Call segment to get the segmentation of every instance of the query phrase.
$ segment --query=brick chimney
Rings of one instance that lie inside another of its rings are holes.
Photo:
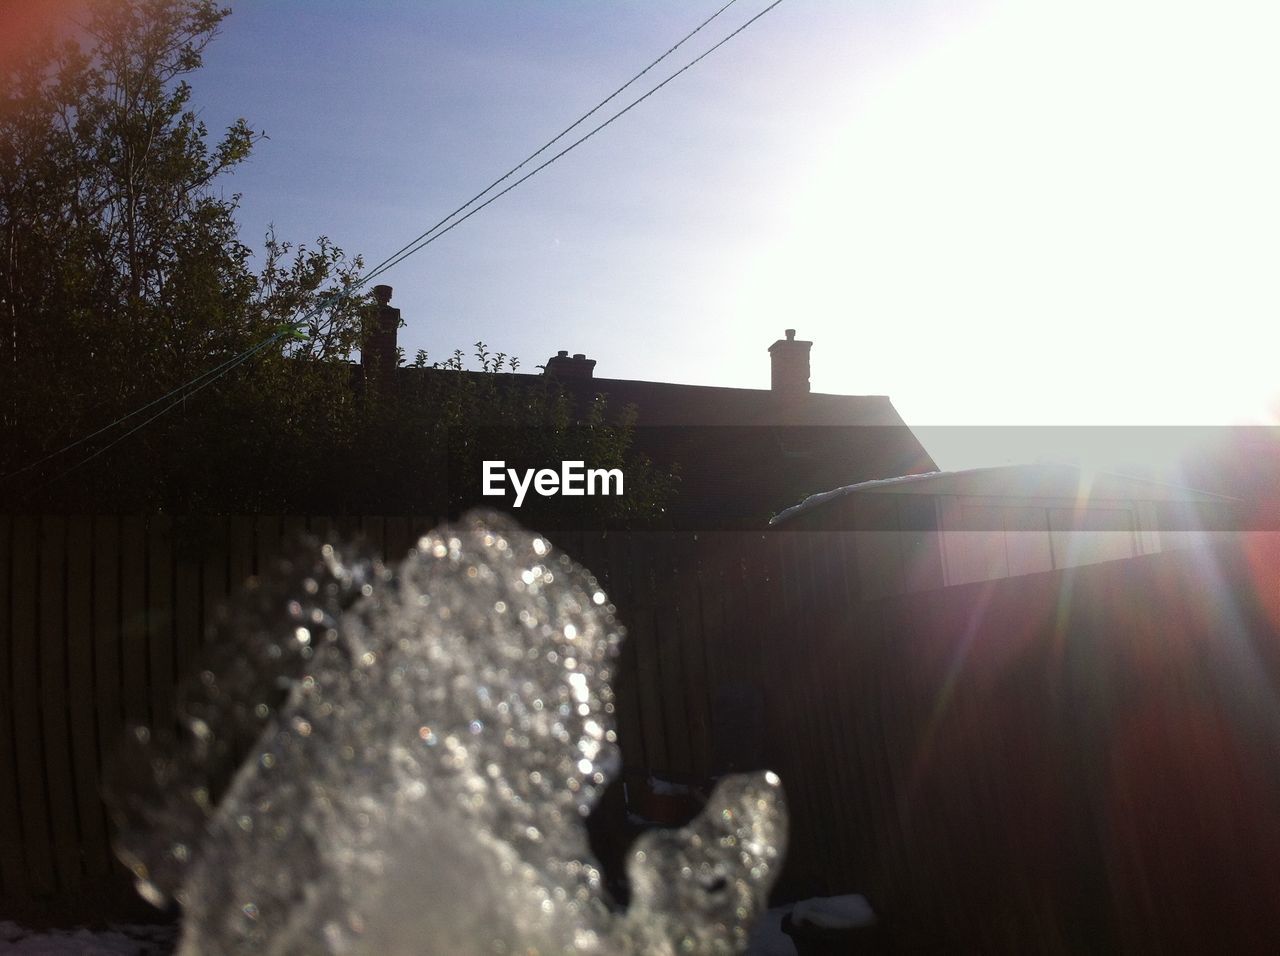
[[[549,358],[544,367],[544,374],[566,380],[592,379],[596,360],[589,359],[582,353],[576,353],[571,358],[566,350],[560,350],[557,355]]]
[[[771,359],[771,388],[774,392],[786,395],[804,395],[810,393],[810,352],[813,342],[795,340],[795,329],[786,329],[785,334],[786,338],[775,342],[769,348]]]
[[[372,376],[391,383],[398,364],[398,349],[397,340],[400,321],[400,310],[389,305],[393,289],[388,285],[376,285],[372,291],[377,303],[373,311],[371,324],[366,328],[365,339],[361,349],[361,363],[368,377]]]

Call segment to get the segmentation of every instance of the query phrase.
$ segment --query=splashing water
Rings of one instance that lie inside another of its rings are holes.
[[[611,906],[582,823],[619,763],[609,680],[622,632],[594,578],[548,544],[496,515],[471,515],[458,526],[425,536],[394,573],[371,557],[333,544],[283,565],[274,580],[248,593],[217,622],[209,664],[180,694],[181,740],[134,730],[108,790],[119,828],[118,851],[151,901],[177,900],[184,906],[182,953],[701,953],[741,951],[777,871],[785,839],[785,813],[777,777],[761,774],[724,779],[701,816],[683,830],[648,832],[637,841],[626,866],[633,896],[625,913]]]

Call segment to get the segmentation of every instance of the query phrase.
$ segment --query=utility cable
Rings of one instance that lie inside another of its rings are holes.
[[[224,374],[228,373],[235,367],[248,361],[253,355],[277,341],[288,333],[280,332],[242,353],[220,375],[208,379],[196,387],[178,397],[155,413],[116,438],[50,479],[50,483],[58,481],[92,461],[163,415],[213,383]]]
[[[742,32],[780,4],[782,0],[775,1],[693,60],[601,123],[577,140],[466,214],[435,234],[427,234],[379,266],[377,270],[365,277],[365,282],[379,271],[385,271],[395,266],[445,234],[552,164],[624,115]]]
[[[184,392],[209,376],[218,376],[240,362],[243,358],[259,349],[265,344],[261,342],[215,366],[167,393],[123,415],[94,431],[22,467],[1,476],[0,480],[6,480],[31,470],[93,439],[128,420]],[[272,337],[268,341],[274,341],[276,337]]]
[[[509,178],[576,128],[648,73],[734,4],[737,0],[728,1],[657,58],[551,139],[459,207],[421,234],[398,249],[372,268],[361,281],[367,282],[390,267],[399,255],[435,231],[482,198],[493,189]]]
[[[289,335],[307,320],[316,316],[327,306],[335,308],[350,296],[357,283],[334,295],[322,296],[325,300],[310,310],[307,314],[296,320],[266,339],[227,359],[217,366],[198,375],[161,396],[117,418],[105,425],[24,466],[0,476],[0,481],[8,480],[33,469],[91,440],[158,405],[174,399],[164,410],[172,407],[194,392],[204,388],[199,383],[210,377],[219,378],[265,347]]]

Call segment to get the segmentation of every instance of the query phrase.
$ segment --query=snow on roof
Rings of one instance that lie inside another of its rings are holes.
[[[769,524],[774,525],[822,503],[875,487],[896,484],[904,484],[943,474],[940,470],[918,474],[864,481],[808,496],[799,503],[785,509],[772,517]]]
[[[803,512],[855,493],[900,491],[926,494],[950,494],[1039,497],[1078,497],[1080,489],[1088,489],[1097,497],[1175,500],[1226,503],[1237,499],[1156,480],[1087,469],[1077,465],[1045,463],[991,466],[951,471],[934,471],[859,482],[814,494],[775,515],[769,522],[770,526],[782,523]],[[1066,485],[1050,495],[1044,487],[1026,487],[1029,483],[1057,480]],[[1022,488],[1010,491],[1009,484],[1023,484]],[[1108,494],[1100,493],[1099,484],[1107,486]],[[981,488],[985,482],[991,487]]]

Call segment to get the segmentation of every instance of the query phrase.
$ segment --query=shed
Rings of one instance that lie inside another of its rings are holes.
[[[855,483],[811,496],[773,517],[770,526],[788,530],[851,531],[862,597],[869,598],[1097,563],[1190,546],[1204,535],[1231,527],[1236,501],[1225,496],[1146,479],[1055,464],[1031,464],[928,473]]]

